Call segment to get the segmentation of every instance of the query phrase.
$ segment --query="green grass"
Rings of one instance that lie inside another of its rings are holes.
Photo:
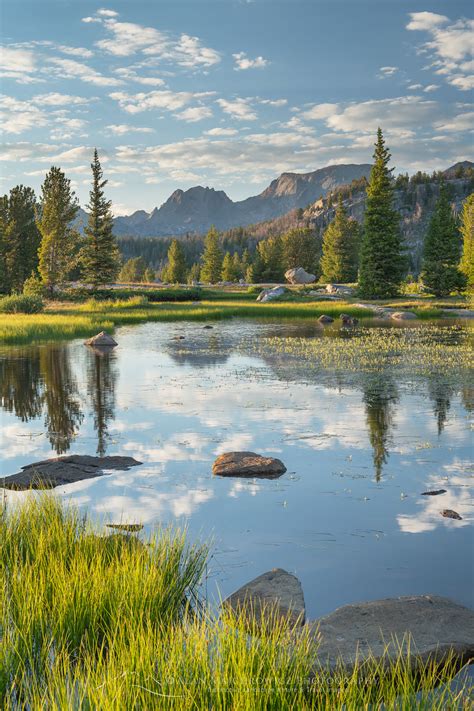
[[[198,583],[205,569],[207,547],[187,545],[183,533],[160,530],[142,542],[135,536],[114,535],[105,538],[99,526],[81,517],[76,509],[65,507],[48,494],[6,507],[0,515],[0,706],[8,711],[66,711],[222,710],[265,711],[324,709],[328,711],[389,708],[452,709],[461,697],[443,686],[434,697],[431,690],[437,683],[450,681],[456,672],[452,659],[440,668],[427,663],[415,677],[408,658],[393,663],[368,661],[350,673],[340,669],[332,675],[323,667],[313,676],[317,661],[317,645],[307,630],[296,637],[288,622],[279,620],[269,612],[262,626],[228,610],[218,620],[198,597]],[[412,701],[415,692],[420,693],[416,703]]]

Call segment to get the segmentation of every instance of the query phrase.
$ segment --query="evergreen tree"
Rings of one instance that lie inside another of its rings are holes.
[[[180,243],[177,239],[173,239],[168,250],[168,263],[166,269],[166,281],[173,283],[186,283],[187,268],[185,256],[183,249]]]
[[[206,283],[215,284],[221,279],[223,256],[219,243],[219,236],[217,231],[213,225],[205,237],[204,253],[202,257],[201,280]]]
[[[268,282],[278,282],[282,281],[284,277],[283,258],[283,243],[280,236],[275,236],[260,241],[257,246],[257,252],[262,260],[261,277],[261,281]]]
[[[188,278],[187,280],[188,284],[191,284],[199,282],[200,278],[200,273],[201,269],[200,265],[196,261],[191,267],[188,273]]]
[[[283,236],[283,265],[284,271],[294,268],[300,267],[304,268],[307,272],[312,273],[318,276],[319,270],[318,266],[320,254],[320,247],[319,242],[314,231],[308,228],[297,228],[291,230]]]
[[[147,270],[147,265],[143,257],[138,257],[127,260],[120,270],[117,278],[120,283],[130,283],[143,282],[145,279],[145,274]]]
[[[242,262],[240,256],[238,252],[234,252],[233,257],[233,265],[235,277],[236,280],[243,278]]]
[[[347,283],[357,281],[359,238],[360,232],[358,223],[354,220],[348,218],[347,213],[343,205],[341,192],[339,194],[335,217],[326,230],[323,237],[321,262],[320,263],[323,281]]]
[[[460,265],[460,270],[466,279],[468,291],[472,292],[474,289],[474,193],[471,193],[464,202],[461,220],[460,232],[463,238],[463,250]]]
[[[248,267],[246,271],[246,282],[254,284],[259,283],[263,283],[265,279],[264,277],[265,265],[259,250],[257,249],[255,253],[254,257],[251,263]]]
[[[403,254],[398,214],[393,207],[393,182],[388,164],[391,156],[386,146],[380,127],[377,133],[377,141],[375,145],[374,161],[367,190],[367,199],[363,234],[360,257],[359,293],[366,298],[385,298],[393,296],[397,293],[404,274],[406,261]]]
[[[154,282],[156,277],[155,272],[151,267],[147,267],[144,273],[143,280],[143,281],[147,283]]]
[[[46,176],[42,186],[41,204],[37,218],[37,224],[41,237],[41,242],[38,253],[39,259],[39,272],[48,291],[52,294],[55,287],[62,284],[66,279],[74,264],[77,247],[79,243],[79,233],[70,225],[77,215],[78,207],[78,201],[70,185],[70,181],[60,169],[53,166]]]
[[[439,197],[429,224],[424,243],[422,277],[424,285],[436,296],[445,296],[462,286],[462,276],[458,268],[461,254],[461,240],[450,202],[448,189],[446,185],[442,182]]]
[[[8,220],[8,195],[0,196],[0,293],[8,293],[10,290],[9,276],[7,271],[6,260],[6,236]]]
[[[84,229],[86,241],[81,253],[82,274],[84,281],[96,286],[116,281],[120,262],[119,253],[115,238],[113,234],[113,218],[111,210],[111,201],[105,198],[104,188],[108,181],[103,179],[103,173],[99,159],[97,149],[95,149],[91,166],[92,172],[92,188],[89,203],[87,207],[89,214],[87,227]]]
[[[229,252],[226,252],[222,264],[222,281],[232,282],[236,281],[236,278],[233,259]]]
[[[38,267],[38,250],[40,238],[35,219],[36,198],[34,192],[31,188],[20,185],[11,190],[9,196],[3,196],[1,210],[2,238],[3,268],[5,272],[5,277],[9,290],[21,292],[25,281]]]

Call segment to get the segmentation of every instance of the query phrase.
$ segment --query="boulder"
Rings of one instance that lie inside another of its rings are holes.
[[[327,315],[323,314],[318,318],[318,322],[324,324],[329,324],[334,322],[334,319],[331,317]]]
[[[294,284],[307,284],[312,283],[316,280],[316,276],[312,274],[307,273],[301,266],[297,268],[290,269],[285,272],[285,278],[289,283]]]
[[[391,318],[395,320],[413,320],[417,319],[417,315],[412,312],[395,312],[391,314]]]
[[[85,345],[97,347],[114,347],[118,345],[114,338],[108,334],[104,331],[85,341]]]
[[[410,649],[410,660],[413,667],[430,659],[441,662],[452,654],[463,664],[474,657],[474,612],[446,598],[432,595],[420,595],[378,600],[343,606],[327,616],[311,623],[312,632],[317,636],[320,642],[318,654],[320,664],[334,668],[339,660],[349,670],[372,655],[387,662],[394,660],[402,649],[405,653]]]
[[[213,475],[223,476],[268,478],[271,479],[278,478],[287,471],[285,466],[280,460],[275,458],[262,456],[252,452],[244,451],[225,453],[217,457],[213,465]]]
[[[462,518],[459,513],[453,510],[449,509],[445,509],[441,511],[441,515],[444,517],[449,518],[455,520],[462,520]]]
[[[431,490],[422,492],[421,495],[426,496],[433,496],[440,495],[446,493],[446,490],[444,489],[440,489],[436,490]]]
[[[69,455],[41,461],[24,466],[20,472],[0,480],[0,486],[6,489],[17,490],[40,489],[47,489],[105,475],[105,470],[127,470],[142,463],[128,456],[112,456],[98,457],[86,455]]]
[[[282,286],[278,286],[271,289],[265,289],[261,291],[256,300],[257,302],[264,303],[271,301],[280,297],[286,292],[286,288]]]
[[[355,291],[353,288],[343,284],[327,284],[326,289],[327,294],[337,294],[350,296],[354,295]]]
[[[340,319],[341,317],[342,324],[345,326],[353,326],[358,324],[358,319],[354,317],[352,317],[346,314],[341,314]]]
[[[291,625],[303,625],[305,618],[305,605],[303,591],[300,581],[293,575],[280,568],[276,568],[264,573],[240,588],[224,601],[223,605],[231,607],[235,612],[242,612],[252,620],[261,621],[263,613],[268,612],[268,619],[288,618]]]

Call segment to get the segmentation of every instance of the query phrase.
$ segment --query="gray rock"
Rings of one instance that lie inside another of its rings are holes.
[[[274,614],[278,618],[288,618],[291,625],[302,625],[305,620],[305,605],[302,587],[299,579],[282,569],[276,568],[262,574],[239,589],[223,602],[224,606],[229,606],[236,612],[240,612],[257,621],[261,621],[263,613],[267,612],[270,620]]]
[[[297,268],[290,269],[285,272],[285,278],[289,283],[294,284],[307,284],[312,283],[316,280],[316,276],[312,274],[307,273],[301,266]]]
[[[341,314],[340,319],[341,317],[342,324],[345,326],[353,326],[358,324],[358,319],[354,317],[352,317],[346,314]]]
[[[329,324],[334,322],[334,320],[332,317],[323,314],[318,318],[318,322],[324,324]]]
[[[444,489],[440,489],[438,490],[432,490],[426,491],[421,493],[421,495],[426,496],[433,496],[440,495],[446,493],[446,490]]]
[[[413,320],[417,319],[417,315],[415,313],[411,312],[395,312],[391,314],[391,318],[395,320]]]
[[[116,341],[108,334],[104,330],[95,336],[85,341],[85,345],[99,347],[114,347],[118,345]]]
[[[326,289],[327,294],[337,294],[350,296],[354,295],[355,291],[353,288],[343,284],[327,284]]]
[[[453,653],[461,664],[474,656],[474,612],[446,598],[432,595],[423,595],[386,599],[344,606],[329,615],[311,623],[311,628],[320,641],[319,652],[319,663],[334,668],[339,660],[346,668],[351,669],[372,655],[387,662],[396,658],[401,648],[406,652],[409,644],[411,665],[415,666],[432,658],[441,662]]]
[[[256,300],[257,302],[264,303],[278,298],[286,293],[286,288],[282,286],[278,286],[271,289],[264,289],[258,296]]]
[[[456,520],[462,520],[462,518],[456,511],[449,509],[445,509],[441,511],[441,515],[444,517]]]
[[[18,473],[0,480],[2,488],[16,490],[41,489],[47,489],[101,476],[105,474],[104,470],[125,470],[142,463],[129,456],[113,456],[97,457],[86,455],[69,455],[41,461],[22,467],[22,471]]]
[[[446,316],[454,316],[457,318],[474,318],[474,310],[466,309],[447,309],[442,312]]]
[[[217,457],[213,465],[213,475],[224,476],[268,478],[272,479],[278,478],[287,471],[284,464],[278,459],[270,457],[265,457],[248,451],[225,453]]]

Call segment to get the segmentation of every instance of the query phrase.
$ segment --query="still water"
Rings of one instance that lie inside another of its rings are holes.
[[[130,455],[143,462],[141,467],[56,489],[60,496],[79,505],[106,523],[176,524],[187,527],[190,538],[211,542],[205,591],[211,599],[228,594],[253,577],[275,566],[295,573],[302,581],[309,617],[319,616],[349,602],[408,594],[437,593],[473,607],[474,573],[472,430],[470,419],[474,406],[473,375],[466,363],[466,348],[472,336],[468,325],[424,324],[400,328],[375,323],[350,331],[300,323],[284,324],[231,321],[204,329],[202,324],[146,324],[117,330],[118,347],[111,353],[96,352],[79,342],[0,349],[1,476],[9,476],[25,464],[65,453]],[[212,462],[219,453],[236,450],[249,450],[281,458],[289,470],[278,481],[212,477]],[[377,352],[379,338],[391,338],[390,353]],[[463,517],[460,521],[441,517],[441,509],[453,509]],[[423,490],[447,489],[443,496],[422,496]],[[427,342],[441,344],[432,361]],[[25,494],[5,493],[10,501]]]

